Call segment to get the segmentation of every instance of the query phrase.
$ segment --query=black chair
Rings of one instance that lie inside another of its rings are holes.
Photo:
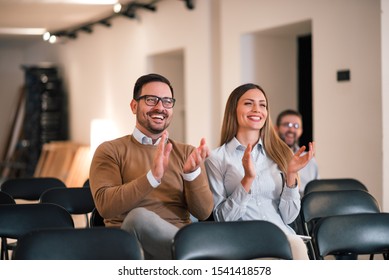
[[[7,238],[15,239],[16,241],[25,234],[35,229],[50,228],[74,228],[73,220],[71,216],[63,207],[53,204],[37,204],[8,204],[0,205],[0,236],[2,239],[2,251],[1,253],[4,259],[8,259],[8,250],[13,250],[14,246],[7,245]]]
[[[331,216],[352,214],[359,213],[380,213],[380,208],[374,197],[367,192],[358,190],[350,190],[348,191],[318,191],[309,193],[303,196],[301,203],[301,209],[300,214],[303,225],[304,235],[312,236],[312,231],[314,226],[319,219]],[[309,255],[311,259],[315,259],[315,254],[312,241],[308,241],[307,243]]]
[[[316,259],[323,259],[327,256],[332,255],[339,257],[338,259],[343,259],[343,257],[351,254],[356,255],[360,255],[369,254],[370,256],[376,254],[383,254],[384,258],[388,260],[389,244],[389,213],[369,213],[365,214],[360,214],[342,215],[323,218],[314,226],[313,239],[315,245]]]
[[[330,179],[318,179],[310,181],[306,186],[304,190],[304,195],[305,195],[311,192],[318,191],[324,191],[355,190],[368,191],[367,187],[364,184],[357,180],[352,178],[334,178]]]
[[[105,227],[104,219],[100,214],[96,208],[94,208],[91,213],[90,218],[90,227]]]
[[[16,204],[15,200],[12,197],[12,196],[5,192],[1,191],[0,192],[0,204]]]
[[[89,179],[88,179],[83,183],[83,187],[87,188],[90,187]]]
[[[305,195],[311,192],[320,191],[340,191],[353,190],[368,191],[367,187],[364,184],[357,180],[352,178],[331,178],[327,179],[316,179],[309,182],[306,186],[304,190],[304,195]],[[300,235],[304,235],[303,223],[300,214],[290,226]]]
[[[292,256],[290,245],[286,236],[282,230],[272,223],[265,221],[236,221],[234,222],[200,222],[190,224],[180,229],[175,236],[173,241],[172,252],[174,259],[183,260],[246,260],[264,258],[271,258],[291,260]]]
[[[19,239],[18,244],[13,253],[13,260],[143,260],[143,254],[140,246],[135,236],[117,228],[107,228],[50,229],[32,231]]]
[[[0,191],[0,205],[3,204],[16,204],[15,200],[8,194],[2,191]],[[8,250],[5,248],[3,248],[4,244],[8,243],[7,242],[6,238],[1,237],[0,252],[0,260],[5,259],[6,257],[4,253]]]
[[[30,178],[20,178],[6,179],[1,186],[1,190],[7,193],[12,196],[15,200],[20,199],[31,201],[38,201],[42,193],[48,189],[53,188],[67,188],[64,182],[57,178],[49,177],[32,177]]]
[[[94,201],[91,193],[90,188],[54,188],[44,191],[40,197],[40,203],[53,203],[61,206],[65,208],[70,214],[75,215],[79,215],[83,214],[86,218],[86,227],[89,227],[89,218],[88,214],[92,212],[95,207]]]

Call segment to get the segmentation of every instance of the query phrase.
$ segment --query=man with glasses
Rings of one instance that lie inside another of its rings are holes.
[[[300,113],[294,110],[287,109],[289,110],[282,111],[278,116],[276,122],[276,129],[281,139],[292,149],[294,153],[300,149],[299,140],[303,132],[302,121],[302,117]],[[299,171],[300,179],[300,187],[299,191],[302,198],[304,190],[307,183],[312,180],[319,178],[318,170],[318,166],[315,158],[312,158],[306,166]]]
[[[177,142],[169,138],[167,129],[172,119],[175,101],[173,89],[169,81],[163,76],[156,74],[148,74],[141,77],[136,81],[133,92],[133,99],[130,104],[132,112],[136,115],[136,125],[132,134],[101,144],[97,149],[92,160],[90,172],[90,185],[98,211],[104,217],[106,226],[120,227],[136,236],[142,247],[146,259],[171,259],[171,247],[172,241],[178,229],[190,223],[190,214],[200,220],[204,220],[210,216],[213,208],[213,200],[203,163],[210,151],[203,138],[197,148]]]

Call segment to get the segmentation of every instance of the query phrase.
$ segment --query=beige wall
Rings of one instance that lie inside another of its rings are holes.
[[[380,0],[343,0],[339,1],[317,0],[232,0],[214,1],[199,0],[194,10],[188,10],[181,1],[161,1],[156,13],[145,11],[139,14],[140,20],[136,21],[125,18],[116,18],[112,23],[112,27],[96,26],[92,34],[82,34],[75,40],[55,46],[39,43],[23,52],[22,60],[15,55],[15,64],[50,61],[60,65],[69,96],[71,136],[74,141],[89,144],[90,120],[97,118],[108,118],[116,122],[120,135],[132,132],[135,120],[129,108],[133,85],[137,77],[148,71],[147,58],[161,54],[182,49],[184,65],[184,75],[186,142],[196,145],[201,137],[206,137],[211,148],[216,148],[225,102],[230,92],[241,83],[258,76],[247,70],[242,54],[242,40],[245,36],[300,22],[310,22],[313,41],[313,80],[314,138],[317,143],[317,158],[322,178],[337,177],[354,177],[366,184],[376,198],[383,204],[383,131],[382,92],[381,65]],[[346,83],[336,82],[336,71],[344,68],[351,69],[351,81]],[[266,79],[269,84],[270,91],[285,91]],[[276,98],[272,110],[284,107]],[[267,62],[255,68],[258,74],[267,66]],[[21,82],[19,78],[12,87],[17,89]],[[2,55],[9,53],[11,49],[1,49]],[[289,76],[287,85],[295,83]],[[386,177],[385,189],[389,187]],[[5,76],[0,75],[1,84]],[[291,100],[291,107],[297,105]]]
[[[20,66],[23,62],[23,51],[19,47],[15,48],[14,46],[6,46],[2,45],[0,48],[0,98],[1,102],[0,107],[0,156],[7,152],[5,148],[12,126],[14,120],[19,97],[21,93],[24,77],[23,73]]]
[[[381,21],[381,49],[382,81],[382,106],[383,134],[383,154],[384,156],[382,168],[383,172],[383,202],[382,204],[385,211],[389,211],[389,145],[389,110],[386,108],[389,108],[389,0],[381,0],[381,10],[382,14]]]

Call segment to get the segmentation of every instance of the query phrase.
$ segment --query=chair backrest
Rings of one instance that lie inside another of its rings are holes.
[[[94,201],[91,193],[90,188],[54,188],[44,191],[40,197],[40,203],[53,203],[59,205],[63,207],[71,214],[86,214],[91,212],[95,207]]]
[[[318,259],[322,259],[326,256],[331,255],[346,255],[350,253],[359,255],[366,254],[380,254],[389,252],[389,213],[369,213],[365,214],[358,214],[334,216],[321,219],[315,226],[313,235],[313,239],[316,246],[315,250]]]
[[[53,204],[5,204],[0,206],[0,237],[18,239],[23,235],[35,229],[50,228],[73,228],[74,226],[73,220],[71,216],[63,207]]]
[[[286,236],[282,230],[272,223],[265,221],[236,221],[234,222],[200,222],[190,224],[180,229],[174,237],[172,249],[173,258],[181,260],[208,259],[229,260],[245,260],[263,258],[292,259],[292,255],[290,245]]]
[[[304,190],[304,195],[305,195],[311,192],[318,191],[329,191],[352,190],[357,190],[368,191],[367,187],[364,184],[357,180],[352,178],[332,178],[330,179],[316,179],[309,182],[306,186]]]
[[[91,213],[90,218],[90,227],[105,227],[104,219],[100,214],[96,208],[94,208]]]
[[[316,191],[305,194],[301,201],[300,219],[301,219],[303,234],[305,235],[312,236],[312,231],[316,222],[320,219],[330,216],[343,215],[359,213],[379,213],[380,209],[378,204],[374,197],[369,194],[368,192],[359,190],[344,190],[340,191]],[[308,252],[311,259],[315,259],[316,252],[312,241],[308,241]]]
[[[334,192],[320,191],[309,193],[302,198],[301,205],[301,215],[303,222],[307,223],[320,218],[331,216],[358,213],[376,213],[380,212],[380,208],[374,197],[367,192],[356,190],[350,190],[348,191],[338,191]]]
[[[16,203],[14,199],[7,193],[2,191],[0,191],[0,204],[14,204]]]
[[[89,179],[85,179],[87,180],[83,183],[83,187],[90,187]]]
[[[20,178],[6,179],[1,186],[1,190],[11,195],[14,199],[35,200],[39,200],[41,194],[46,190],[52,188],[67,188],[64,182],[57,178],[49,177],[33,177],[31,178]]]
[[[20,260],[139,260],[143,259],[143,254],[140,246],[135,236],[118,228],[84,228],[82,229],[59,229],[39,230],[31,232],[19,239],[17,246],[13,253],[13,259]]]

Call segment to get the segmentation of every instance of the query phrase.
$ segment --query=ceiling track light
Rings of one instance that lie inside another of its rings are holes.
[[[144,9],[155,12],[157,10],[155,5],[153,3],[145,4],[144,4],[133,2],[135,5],[135,7]]]
[[[77,38],[77,31],[83,31],[87,33],[93,33],[92,26],[95,24],[99,24],[103,25],[107,27],[111,27],[110,20],[115,17],[120,15],[125,16],[131,19],[135,19],[137,10],[140,9],[148,10],[154,12],[157,10],[156,3],[163,0],[152,0],[147,3],[141,3],[133,1],[126,5],[121,5],[118,1],[113,7],[113,14],[110,16],[99,20],[95,22],[90,22],[82,26],[75,29],[59,31],[50,35],[50,32],[46,32],[42,39],[51,43],[58,42],[58,38],[63,37],[67,37],[71,39]],[[187,9],[194,9],[194,0],[180,0],[185,2]]]
[[[121,7],[121,12],[120,14],[127,17],[131,19],[135,19],[136,17],[136,13],[137,9],[144,9],[155,12],[156,11],[156,7],[154,4],[154,2],[147,4],[140,3],[136,2],[132,2],[127,5],[123,7]]]
[[[135,9],[131,8],[127,8],[122,12],[119,14],[122,15],[131,19],[135,19],[136,17]]]
[[[194,8],[194,0],[184,0],[185,3],[187,8],[191,10],[195,9]]]
[[[92,33],[93,31],[91,27],[92,26],[86,25],[88,26],[84,26],[79,29],[87,33]]]
[[[77,37],[77,35],[75,31],[70,31],[72,32],[67,32],[66,36],[70,38],[71,39],[76,39]]]
[[[99,21],[99,23],[107,27],[111,27],[111,23],[106,19]]]

